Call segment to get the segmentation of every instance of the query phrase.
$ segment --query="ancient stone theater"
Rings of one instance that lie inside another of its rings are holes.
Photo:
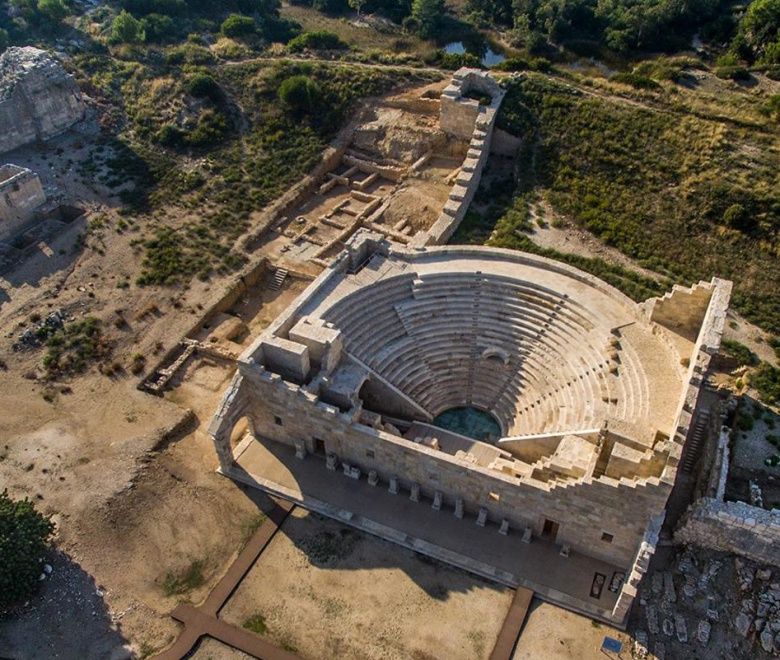
[[[558,556],[582,555],[617,568],[619,593],[610,605],[594,612],[550,588],[548,598],[620,623],[653,550],[686,443],[709,412],[700,409],[700,389],[712,355],[717,352],[732,285],[718,278],[637,303],[601,280],[565,264],[525,253],[482,247],[404,247],[364,230],[254,342],[239,360],[239,368],[210,428],[224,473],[285,495],[240,460],[247,442],[287,449],[300,465],[318,463],[323,478],[360,482],[392,502],[424,502],[437,515],[460,519],[460,524],[530,544],[544,543]],[[251,438],[234,448],[230,430],[245,416]],[[447,538],[429,538],[425,541],[447,547]],[[544,592],[530,577],[516,579]]]

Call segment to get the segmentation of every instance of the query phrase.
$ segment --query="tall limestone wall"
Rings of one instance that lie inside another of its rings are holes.
[[[496,521],[506,518],[515,529],[531,528],[534,534],[541,534],[545,517],[560,523],[557,542],[626,568],[633,564],[648,523],[648,512],[661,511],[672,485],[651,478],[634,482],[604,478],[571,485],[560,485],[546,489],[518,481],[496,471],[465,463],[454,456],[428,448],[362,423],[359,418],[321,401],[314,395],[255,364],[239,364],[240,373],[227,394],[210,430],[223,466],[228,467],[231,460],[229,442],[232,425],[244,415],[250,418],[253,431],[257,436],[294,446],[303,439],[308,452],[315,452],[315,439],[322,439],[327,451],[336,455],[340,460],[359,467],[365,472],[374,469],[385,484],[396,475],[402,488],[409,490],[412,483],[420,484],[423,495],[433,499],[435,489],[443,493],[445,506],[452,508],[456,497],[463,498],[466,511],[475,516],[481,506],[488,510],[490,519]],[[612,535],[611,543],[602,538],[603,531]]]
[[[74,80],[53,57],[44,51],[33,47],[10,47],[0,57],[0,153],[5,152],[35,141],[48,139],[64,131],[84,116],[85,108],[79,89]]]

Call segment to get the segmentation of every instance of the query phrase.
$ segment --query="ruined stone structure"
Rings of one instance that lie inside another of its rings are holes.
[[[452,139],[466,141],[467,152],[447,201],[434,225],[427,231],[416,236],[410,244],[417,246],[441,244],[449,240],[462,221],[479,186],[483,169],[490,153],[495,122],[505,92],[488,73],[477,70],[464,68],[455,72],[451,84],[442,92],[440,112],[440,128]]]
[[[33,47],[10,47],[0,57],[0,153],[39,140],[46,140],[64,131],[84,116],[85,108],[80,92],[74,80],[53,57],[44,51]]]
[[[36,210],[47,200],[39,178],[37,174],[28,169],[11,164],[0,165],[0,242],[8,241],[31,225],[35,218]]]
[[[523,540],[542,538],[562,546],[562,556],[574,551],[624,569],[627,579],[609,618],[622,623],[654,549],[685,444],[701,415],[699,390],[720,340],[731,289],[730,282],[714,279],[638,304],[597,278],[558,262],[514,251],[464,246],[409,248],[364,231],[240,357],[236,374],[210,427],[223,473],[237,476],[230,433],[240,418],[247,417],[253,437],[293,448],[299,458],[318,454],[328,466],[358,480],[366,474],[370,485],[385,484],[390,493],[408,491],[413,502],[425,497],[437,511],[523,534]],[[489,413],[500,429],[500,439],[480,441],[432,424],[441,412],[465,406]]]
[[[730,465],[730,428],[722,426],[708,466],[701,473],[708,476],[707,483],[701,497],[691,504],[675,532],[675,540],[682,544],[691,544],[702,547],[743,556],[758,562],[780,566],[780,509],[769,510],[746,502],[728,501],[724,498]]]

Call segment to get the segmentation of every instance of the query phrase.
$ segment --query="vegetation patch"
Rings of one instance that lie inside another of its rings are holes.
[[[93,362],[107,356],[110,352],[110,347],[107,341],[103,336],[99,319],[90,316],[69,324],[49,335],[46,341],[47,352],[43,360],[43,365],[46,369],[50,377],[54,377],[81,373]]]
[[[774,284],[780,280],[778,233],[780,229],[780,193],[774,181],[780,162],[772,133],[757,130],[748,131],[720,117],[700,116],[663,105],[658,110],[642,104],[628,104],[588,94],[574,86],[529,73],[510,83],[496,125],[523,138],[530,147],[522,162],[527,170],[519,173],[514,197],[527,192],[542,196],[558,214],[570,219],[669,281],[689,283],[716,275],[735,280],[734,305],[746,318],[771,331],[780,332],[780,292]],[[505,233],[502,242],[527,242],[521,237],[513,238]]]
[[[754,352],[750,350],[747,346],[735,340],[729,339],[723,339],[721,343],[721,350],[727,355],[733,358],[741,365],[754,365],[758,363],[758,359]]]
[[[162,583],[162,589],[165,596],[183,595],[201,586],[205,583],[205,577],[204,573],[205,563],[200,560],[195,560],[186,568],[182,571],[178,572],[167,572]]]
[[[750,384],[758,393],[762,401],[770,405],[775,405],[780,404],[780,368],[763,361],[750,375]]]
[[[310,562],[316,565],[330,565],[346,558],[351,554],[360,540],[358,533],[350,529],[341,529],[337,532],[324,531],[312,536],[303,539],[301,543],[302,548],[307,555]]]
[[[241,626],[250,631],[259,635],[264,635],[267,633],[268,629],[265,618],[261,613],[256,613],[245,619]]]

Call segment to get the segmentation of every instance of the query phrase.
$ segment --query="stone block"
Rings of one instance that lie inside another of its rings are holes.
[[[399,488],[398,480],[397,476],[392,476],[389,481],[388,492],[393,495],[397,495]]]

